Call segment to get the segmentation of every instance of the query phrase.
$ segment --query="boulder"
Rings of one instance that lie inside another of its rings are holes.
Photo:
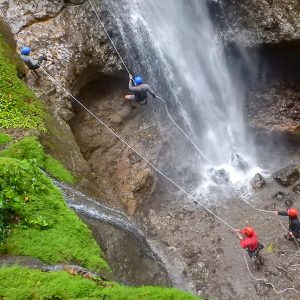
[[[300,195],[300,183],[296,184],[293,188],[293,190],[296,194]]]
[[[265,179],[264,178],[261,174],[257,173],[256,173],[254,177],[251,179],[250,184],[253,189],[255,189],[262,188],[266,183]]]
[[[297,166],[293,164],[291,164],[287,166],[272,173],[273,178],[281,185],[286,187],[290,185],[296,181],[299,177],[299,170]]]
[[[211,169],[211,178],[215,183],[219,185],[221,184],[225,184],[229,182],[229,175],[226,170],[222,168],[222,169],[217,170]]]

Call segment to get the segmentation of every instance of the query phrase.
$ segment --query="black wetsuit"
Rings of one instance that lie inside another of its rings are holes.
[[[129,90],[133,92],[134,92],[135,97],[135,101],[139,103],[143,102],[147,102],[147,95],[148,91],[155,99],[156,96],[152,88],[147,84],[141,84],[137,86],[134,86],[132,80],[130,80],[129,85]]]
[[[300,222],[298,217],[294,218],[289,217],[289,231],[292,232],[295,237],[298,238],[300,237]],[[278,212],[278,215],[284,216],[288,216],[288,212],[284,211],[280,212]]]

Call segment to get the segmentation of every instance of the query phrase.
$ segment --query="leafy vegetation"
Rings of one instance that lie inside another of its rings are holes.
[[[37,166],[44,169],[48,173],[55,178],[61,181],[72,184],[76,181],[71,174],[61,163],[50,156],[45,154],[43,147],[35,136],[30,137],[26,137],[19,141],[13,144],[7,149],[0,152],[0,156],[15,158],[22,160],[29,160]]]
[[[41,103],[30,89],[28,89],[23,81],[18,78],[15,64],[13,63],[10,55],[11,51],[10,47],[5,43],[1,34],[0,37],[0,113],[0,127],[5,128],[22,128],[37,129],[42,131],[46,131],[43,120],[45,116],[45,111]]]
[[[3,145],[4,145],[11,141],[11,137],[7,134],[0,132],[0,146]]]
[[[9,230],[11,230],[10,235],[6,238],[6,243],[1,246],[1,252],[17,255],[22,255],[35,257],[48,263],[63,262],[75,262],[91,269],[108,269],[102,253],[86,225],[82,223],[76,215],[65,204],[62,196],[60,192],[53,184],[51,180],[46,177],[34,163],[24,160],[23,161],[13,158],[2,157],[0,160],[0,208],[1,236],[6,237]]]
[[[96,282],[79,277],[72,276],[67,273],[62,271],[51,273],[47,273],[36,270],[28,269],[14,266],[16,267],[8,267],[0,268],[0,279],[1,283],[0,296],[6,299],[22,300],[27,299],[81,299],[132,300],[193,300],[199,298],[174,289],[168,289],[153,287],[131,288],[118,285],[114,283],[102,282]]]

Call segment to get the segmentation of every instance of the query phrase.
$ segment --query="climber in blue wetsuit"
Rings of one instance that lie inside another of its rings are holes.
[[[132,94],[134,95],[126,95],[124,100],[130,103],[131,103],[133,107],[138,107],[138,106],[147,104],[147,99],[148,93],[150,93],[154,99],[156,95],[152,88],[147,84],[143,83],[143,81],[142,77],[138,76],[133,77],[132,75],[129,75],[129,90],[134,93]]]

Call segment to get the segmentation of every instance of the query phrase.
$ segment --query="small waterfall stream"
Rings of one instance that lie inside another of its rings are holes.
[[[139,244],[146,254],[158,262],[161,263],[160,259],[151,247],[147,240],[141,231],[136,225],[131,222],[125,214],[120,211],[107,207],[101,204],[95,200],[89,197],[77,190],[70,187],[69,186],[57,181],[55,181],[56,186],[58,186],[62,192],[64,196],[65,200],[69,207],[79,213],[83,214],[88,217],[98,220],[114,227],[126,233]]]

